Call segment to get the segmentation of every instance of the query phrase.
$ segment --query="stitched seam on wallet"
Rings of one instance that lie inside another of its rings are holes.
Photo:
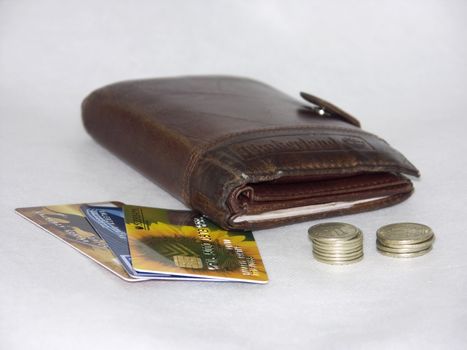
[[[190,177],[200,158],[211,148],[226,140],[239,135],[250,134],[261,134],[273,131],[299,130],[308,129],[310,130],[317,129],[333,131],[343,131],[350,134],[363,134],[375,137],[379,139],[377,136],[359,129],[354,130],[346,128],[340,127],[316,126],[305,126],[283,127],[275,127],[264,129],[257,129],[232,133],[224,135],[207,143],[196,149],[191,154],[187,164],[182,186],[183,192],[183,196],[185,199],[186,203],[190,204]]]
[[[390,166],[395,170],[400,170],[403,168],[392,162],[387,163],[377,162],[366,163],[362,163],[358,162],[357,164],[354,164],[346,166],[337,165],[333,166],[321,167],[317,167],[313,166],[313,167],[288,168],[284,168],[283,171],[294,171],[306,169],[313,169],[321,171],[326,171],[328,170],[337,168],[342,170],[353,169],[358,169],[362,167],[371,166]],[[255,176],[266,176],[271,174],[269,173],[262,173],[260,174],[256,173]]]
[[[333,191],[358,188],[369,186],[384,184],[388,183],[393,182],[393,179],[387,179],[383,181],[375,181],[357,185],[353,185],[337,187],[333,187],[332,190]],[[305,194],[311,192],[309,191],[295,191],[294,194]],[[264,189],[262,193],[269,195],[277,193],[274,191],[264,191]],[[318,191],[313,191],[314,194],[329,191],[327,190],[316,190]],[[399,184],[394,184],[395,186]]]
[[[226,164],[221,162],[217,159],[212,157],[207,157],[209,158],[205,158],[205,161],[208,161],[216,165],[225,170],[234,176],[235,176],[235,169],[234,169]],[[211,208],[215,211],[217,211],[216,207],[213,205],[212,205],[210,201],[206,201],[207,204],[209,208]],[[200,192],[198,192],[198,195],[202,195],[204,197],[202,198],[207,198],[205,195]]]

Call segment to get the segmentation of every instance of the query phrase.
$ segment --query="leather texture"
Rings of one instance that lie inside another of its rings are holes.
[[[248,229],[266,228],[294,222],[364,211],[396,204],[409,197],[413,191],[413,184],[403,174],[419,176],[418,170],[401,154],[380,138],[361,129],[358,120],[335,105],[307,93],[302,93],[303,103],[265,84],[251,79],[225,76],[195,76],[127,81],[110,85],[95,91],[85,99],[82,105],[82,114],[85,128],[97,141],[189,206],[203,213],[225,228]],[[309,214],[283,211],[292,208],[302,208],[330,203],[329,208]],[[280,213],[277,217],[263,219],[262,214],[271,212]],[[336,202],[350,204],[343,207],[331,205]]]

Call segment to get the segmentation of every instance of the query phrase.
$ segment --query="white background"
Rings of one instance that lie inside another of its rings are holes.
[[[467,347],[467,169],[466,165],[467,91],[467,3],[463,1],[116,1],[0,1],[0,328],[0,349],[221,349],[330,348],[343,349],[440,348],[459,349]],[[306,233],[311,222],[255,232],[271,280],[268,285],[156,282],[129,285],[13,213],[15,207],[114,200],[135,204],[180,209],[183,205],[96,144],[83,130],[80,119],[80,102],[93,89],[115,81],[136,78],[215,73],[247,76],[262,80],[294,96],[303,89],[333,102],[360,118],[364,128],[381,136],[402,152],[422,171],[413,198],[393,208],[339,218],[360,227],[365,233],[365,260],[347,267],[334,267],[314,262]],[[375,252],[375,230],[381,225],[400,221],[413,221],[431,225],[438,237],[432,253],[412,260],[390,259]]]

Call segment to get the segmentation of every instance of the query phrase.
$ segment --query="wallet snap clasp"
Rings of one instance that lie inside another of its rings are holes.
[[[310,103],[314,105],[314,107],[309,107],[309,109],[319,116],[328,117],[336,117],[344,120],[349,123],[359,127],[361,126],[359,121],[354,117],[340,108],[329,102],[313,95],[304,92],[300,92],[300,96],[305,100]]]

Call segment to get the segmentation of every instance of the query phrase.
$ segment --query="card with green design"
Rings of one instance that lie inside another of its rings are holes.
[[[200,214],[190,211],[183,211],[125,205],[124,209],[125,223],[133,268],[137,271],[174,275],[203,277],[221,281],[236,281],[258,283],[267,283],[268,279],[266,271],[252,232],[248,231],[228,231],[219,227]]]

